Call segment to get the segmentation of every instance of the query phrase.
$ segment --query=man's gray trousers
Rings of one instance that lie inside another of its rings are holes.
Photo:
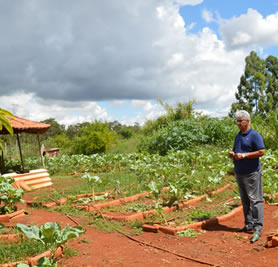
[[[261,229],[263,225],[264,209],[264,205],[262,185],[262,178],[261,171],[257,171],[246,175],[240,175],[236,174],[236,178],[239,188],[240,195],[242,203],[245,220],[245,225],[253,226],[253,229]]]

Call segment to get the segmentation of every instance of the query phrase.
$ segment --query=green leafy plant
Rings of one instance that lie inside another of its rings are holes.
[[[55,253],[58,248],[69,240],[76,237],[85,232],[85,229],[80,226],[71,227],[67,224],[65,228],[61,229],[61,226],[57,222],[51,223],[53,222],[47,222],[39,227],[35,226],[30,226],[22,224],[17,224],[17,228],[23,233],[24,233],[27,238],[40,241],[44,245],[45,249],[50,250],[51,254],[50,258],[40,258],[38,266],[47,266],[51,267],[53,266],[57,266],[57,263],[55,259]]]
[[[16,204],[19,203],[25,203],[22,199],[23,193],[24,195],[24,190],[20,188],[18,189],[14,188],[12,184],[16,181],[13,178],[0,176],[0,205],[1,205],[0,209],[0,213],[2,214],[11,213],[17,210]]]
[[[150,183],[146,185],[150,193],[151,194],[153,195],[156,201],[155,207],[157,210],[160,206],[160,201],[163,187],[163,183],[160,181],[151,181]]]
[[[196,237],[202,233],[197,232],[192,229],[189,228],[187,229],[186,230],[177,232],[177,235],[181,237]]]
[[[161,155],[166,155],[168,151],[173,149],[176,150],[181,150],[192,147],[193,145],[200,144],[204,144],[208,142],[209,136],[205,135],[204,130],[201,124],[195,121],[191,120],[182,120],[176,121],[170,123],[166,127],[162,128],[156,132],[149,141],[139,148],[142,150],[146,150],[151,153],[158,153]]]
[[[7,120],[7,116],[13,119],[14,117],[11,113],[6,110],[0,108],[0,130],[4,129],[3,128],[3,127],[7,130],[10,135],[13,135],[13,129],[8,119]],[[3,147],[1,141],[0,144],[0,149],[3,150]]]
[[[102,181],[99,176],[92,176],[88,173],[86,171],[82,177],[84,180],[85,178],[91,187],[92,189],[92,199],[94,203],[95,200],[95,187],[97,184],[101,184]]]
[[[169,184],[169,189],[166,193],[170,196],[170,198],[167,204],[167,206],[171,206],[177,201],[184,200],[188,195],[189,190],[193,187],[193,185],[192,181],[187,178],[183,177],[179,179],[175,178],[176,179],[170,179]]]

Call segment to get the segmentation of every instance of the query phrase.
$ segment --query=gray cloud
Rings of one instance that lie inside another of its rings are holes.
[[[147,99],[155,96],[151,89],[153,82],[156,78],[154,74],[162,62],[160,51],[152,45],[161,35],[160,23],[156,15],[156,1],[150,1],[152,5],[133,0],[132,5],[123,0],[111,1],[47,1],[21,0],[19,1],[0,1],[0,28],[1,34],[0,41],[1,45],[0,49],[1,61],[0,66],[1,74],[0,78],[1,94],[8,94],[16,90],[23,90],[27,92],[35,92],[39,97],[72,100],[133,99],[131,98]],[[134,75],[139,68],[143,71]]]
[[[86,113],[91,113],[91,119],[99,117],[106,119],[111,117],[96,101],[123,100],[145,100],[144,105],[151,106],[148,101],[158,98],[174,101],[196,99],[200,109],[226,110],[234,100],[234,94],[244,67],[244,58],[249,54],[248,45],[263,46],[267,44],[275,44],[277,36],[277,13],[264,19],[254,9],[242,16],[219,22],[223,40],[220,40],[214,32],[208,28],[203,28],[196,34],[188,33],[187,26],[179,13],[179,5],[199,5],[203,0],[112,0],[79,0],[16,0],[10,1],[0,0],[0,96],[11,96],[12,100],[5,98],[7,103],[16,103],[15,111],[25,114],[20,105],[20,99],[13,100],[18,96],[28,95],[24,103],[29,103],[30,99],[36,99],[34,106],[44,117],[49,115],[68,122],[77,120],[65,116],[73,107],[79,117],[79,121],[86,117]],[[46,110],[49,102],[51,104],[51,112]],[[254,33],[253,25],[258,25]],[[79,106],[84,106],[85,114]],[[145,113],[153,113],[147,108]],[[28,113],[35,109],[28,108]]]

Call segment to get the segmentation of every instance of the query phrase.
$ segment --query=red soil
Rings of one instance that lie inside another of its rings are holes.
[[[126,266],[130,267],[137,266],[210,266],[186,259],[188,257],[209,263],[215,266],[236,267],[242,266],[246,267],[250,266],[255,267],[274,266],[278,266],[278,247],[274,248],[265,248],[268,233],[278,230],[278,206],[265,205],[265,218],[262,236],[258,242],[250,244],[250,239],[251,235],[246,233],[238,233],[234,230],[243,226],[243,215],[239,214],[222,224],[211,226],[204,230],[202,234],[195,238],[173,236],[160,233],[145,233],[133,237],[148,244],[162,248],[164,251],[132,240],[125,236],[119,233],[104,233],[89,226],[85,227],[87,231],[80,238],[69,241],[67,245],[78,251],[79,255],[67,259],[64,257],[59,260],[58,266]],[[13,223],[40,224],[50,221],[58,221],[63,228],[67,223],[73,226],[76,225],[73,220],[78,223],[82,223],[82,219],[74,217],[72,220],[65,215],[48,211],[43,209],[24,208],[30,215],[19,218]],[[178,254],[186,256],[184,258],[176,255]]]

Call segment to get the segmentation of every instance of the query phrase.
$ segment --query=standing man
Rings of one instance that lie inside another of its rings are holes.
[[[229,158],[233,158],[235,174],[239,189],[245,220],[245,225],[239,232],[255,231],[251,240],[252,243],[257,241],[261,235],[261,230],[263,226],[263,220],[264,204],[262,186],[261,166],[259,158],[264,155],[264,143],[261,135],[250,127],[250,116],[248,112],[244,110],[240,110],[235,113],[236,123],[240,131],[235,138],[233,151],[229,152]]]

